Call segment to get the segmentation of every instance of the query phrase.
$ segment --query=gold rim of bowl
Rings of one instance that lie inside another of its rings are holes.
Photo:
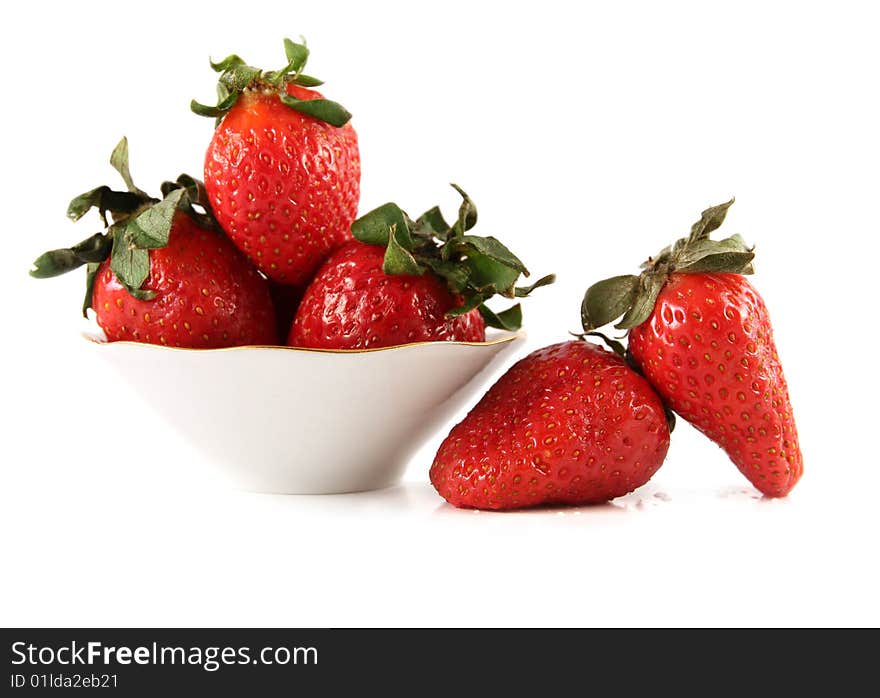
[[[403,350],[415,347],[435,345],[478,347],[492,346],[512,341],[525,336],[525,332],[520,331],[482,342],[442,341],[427,341],[383,347],[344,350],[285,346],[279,345],[248,345],[218,348],[203,349],[184,347],[174,347],[157,344],[122,340],[110,342],[83,332],[82,337],[94,344],[104,346],[126,346],[151,347],[157,350],[183,352],[222,352],[258,349],[268,349],[292,352],[300,352],[349,355],[354,354],[384,352],[395,350]]]

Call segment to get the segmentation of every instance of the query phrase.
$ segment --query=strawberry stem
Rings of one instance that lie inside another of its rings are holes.
[[[210,62],[211,68],[220,74],[218,82],[218,102],[214,105],[204,105],[192,99],[190,106],[192,111],[198,115],[220,120],[236,103],[243,92],[254,89],[273,91],[283,104],[294,110],[327,123],[335,127],[343,127],[351,118],[351,114],[341,105],[336,102],[322,98],[311,100],[300,99],[288,93],[287,86],[291,84],[309,88],[321,85],[323,81],[302,73],[310,54],[304,39],[297,43],[285,38],[284,43],[287,64],[278,71],[265,71],[246,64],[244,60],[234,53],[217,63]]]
[[[463,199],[453,226],[447,223],[438,207],[433,207],[414,221],[395,203],[387,203],[362,216],[351,225],[354,237],[364,243],[386,247],[383,272],[393,275],[420,275],[429,271],[445,281],[451,293],[462,301],[447,313],[451,318],[478,309],[487,325],[506,330],[518,330],[522,322],[522,312],[519,304],[497,313],[486,306],[485,302],[496,294],[510,298],[527,296],[535,289],[553,283],[555,276],[549,275],[528,286],[516,287],[520,275],[529,276],[527,268],[510,250],[494,237],[484,237],[468,234],[477,222],[477,208],[472,200],[459,186],[452,184]]]
[[[220,230],[211,211],[203,183],[183,173],[175,182],[162,183],[162,200],[153,198],[134,185],[129,169],[127,138],[123,137],[114,149],[109,161],[125,182],[128,192],[115,191],[106,186],[98,187],[74,198],[68,207],[67,216],[73,221],[79,220],[92,208],[97,209],[105,229],[71,247],[45,252],[35,260],[29,273],[36,278],[52,278],[87,264],[87,283],[83,309],[83,316],[91,303],[93,284],[100,264],[109,258],[111,269],[123,286],[136,298],[149,299],[154,293],[140,288],[150,273],[149,250],[167,246],[174,217],[179,211],[185,213],[206,229]],[[112,212],[113,222],[108,224],[106,211]]]
[[[641,274],[616,276],[595,283],[586,291],[581,307],[582,323],[585,332],[589,332],[605,325],[622,316],[615,328],[628,330],[641,324],[651,315],[659,293],[672,273],[722,273],[751,274],[754,270],[752,264],[754,257],[753,248],[747,246],[740,235],[736,235],[720,240],[710,240],[710,234],[721,226],[734,199],[704,210],[699,220],[693,224],[689,235],[680,239],[643,263]]]

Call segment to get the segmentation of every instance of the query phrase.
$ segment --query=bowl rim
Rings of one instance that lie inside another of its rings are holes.
[[[477,347],[487,347],[511,342],[517,339],[525,338],[526,334],[522,329],[514,332],[505,331],[504,335],[482,342],[448,341],[425,341],[395,345],[387,347],[377,347],[361,349],[334,349],[299,347],[280,345],[246,345],[216,348],[207,348],[175,347],[144,342],[138,342],[126,340],[108,341],[91,332],[83,331],[80,335],[92,344],[102,346],[133,346],[150,348],[161,351],[209,353],[255,350],[272,350],[324,354],[340,354],[347,355],[383,352],[435,345],[448,346]]]

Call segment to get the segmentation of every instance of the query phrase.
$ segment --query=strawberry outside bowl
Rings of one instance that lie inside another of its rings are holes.
[[[107,342],[101,337],[86,335],[100,355],[174,428],[242,489],[266,493],[327,494],[379,489],[398,483],[411,456],[459,410],[498,366],[524,339],[523,333],[496,333],[482,343],[432,342],[358,351],[317,350],[274,346],[253,346],[218,349],[182,349],[132,342]]]

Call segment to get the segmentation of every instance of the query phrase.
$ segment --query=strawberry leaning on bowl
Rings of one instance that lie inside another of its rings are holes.
[[[669,407],[718,444],[758,490],[770,497],[786,496],[798,482],[803,472],[803,461],[787,384],[776,348],[769,314],[762,298],[743,275],[752,273],[753,252],[738,235],[715,242],[709,235],[723,223],[732,201],[705,210],[688,237],[682,238],[642,265],[642,274],[613,277],[593,285],[585,295],[582,311],[585,330],[600,327],[624,315],[616,327],[629,331],[629,354]]]
[[[87,265],[87,287],[82,315],[91,307],[109,341],[125,340],[178,347],[205,348],[277,343],[274,311],[266,282],[240,251],[224,236],[211,215],[201,183],[185,175],[162,185],[163,199],[154,199],[135,186],[129,173],[127,140],[123,138],[111,155],[111,163],[125,181],[128,191],[115,191],[104,185],[73,199],[67,215],[76,222],[91,208],[97,208],[107,229],[72,247],[46,252],[35,261],[30,274],[40,279],[55,276]],[[112,215],[112,224],[107,225],[106,213]]]
[[[217,106],[206,106],[193,101],[191,107],[198,114],[217,118],[217,124],[205,158],[205,184],[213,211],[224,231],[266,276],[278,283],[304,285],[327,255],[351,237],[350,226],[356,216],[359,198],[360,162],[357,137],[346,109],[312,89],[322,82],[302,73],[309,54],[305,45],[284,40],[288,64],[280,70],[267,72],[250,66],[235,54],[212,66],[220,74]]]
[[[663,404],[645,379],[630,368],[620,356],[585,340],[574,340],[539,349],[517,363],[498,381],[441,444],[430,470],[430,480],[440,495],[456,507],[498,510],[514,509],[546,504],[584,504],[605,502],[628,493],[647,482],[662,465],[669,447],[670,432]]]
[[[527,287],[516,287],[521,274],[529,275],[523,263],[495,238],[474,236],[468,232],[477,222],[477,210],[471,199],[454,184],[463,199],[456,222],[449,226],[436,206],[414,221],[394,203],[385,204],[357,220],[352,227],[355,240],[343,246],[327,260],[306,289],[291,329],[288,345],[330,349],[365,349],[431,341],[485,341],[485,325],[511,330],[519,329],[522,317],[519,303],[497,314],[484,304],[496,293],[510,298],[527,296],[534,288],[552,283],[554,276],[548,276]]]

